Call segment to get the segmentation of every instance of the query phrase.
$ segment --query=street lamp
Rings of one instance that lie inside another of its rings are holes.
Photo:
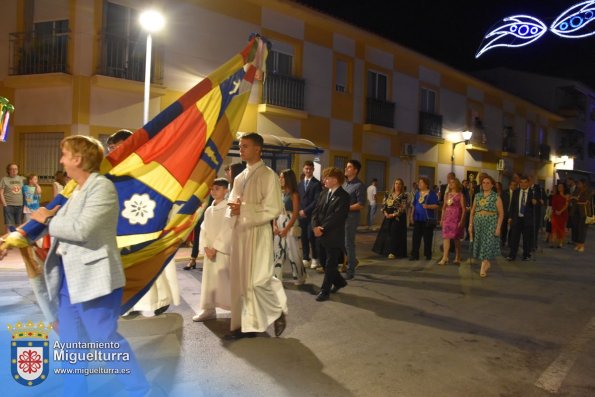
[[[570,158],[566,155],[564,155],[560,157],[560,160],[562,161],[556,162],[553,165],[553,179],[552,192],[556,184],[556,174],[557,174],[556,170],[556,166],[559,164],[565,164],[569,159]]]
[[[451,163],[451,171],[454,172],[454,155],[456,146],[461,143],[465,143],[465,145],[469,144],[469,142],[472,136],[472,131],[467,130],[462,132],[461,131],[461,135],[463,139],[463,140],[457,142],[453,142],[452,146]]]
[[[143,125],[147,124],[149,117],[150,84],[151,73],[152,38],[151,33],[158,32],[163,28],[165,21],[162,14],[155,10],[146,10],[140,14],[139,20],[142,28],[147,32],[146,52],[146,56],[144,90],[144,102],[143,121]]]

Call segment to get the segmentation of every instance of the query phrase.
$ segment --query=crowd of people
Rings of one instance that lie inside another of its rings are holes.
[[[362,164],[356,159],[347,160],[344,169],[330,167],[323,169],[321,181],[314,176],[314,162],[305,161],[300,179],[291,168],[276,173],[262,161],[263,138],[254,132],[239,138],[239,152],[243,163],[233,164],[226,169],[226,178],[216,178],[210,188],[211,200],[205,200],[204,215],[195,228],[191,260],[183,269],[196,270],[199,253],[203,254],[200,312],[192,318],[197,323],[216,318],[218,307],[231,312],[230,330],[224,337],[230,340],[255,336],[273,325],[275,335],[280,336],[286,327],[287,299],[283,285],[284,270],[289,270],[294,283],[299,286],[307,282],[307,268],[325,273],[316,300],[323,303],[353,280],[359,264],[356,249],[356,233],[364,208],[368,208],[367,225],[372,226],[378,206],[382,215],[382,222],[372,248],[374,252],[390,260],[400,259],[419,260],[422,241],[424,259],[433,260],[435,230],[441,229],[443,245],[438,265],[447,265],[454,250],[453,264],[461,264],[461,240],[469,239],[471,256],[481,262],[480,277],[486,277],[492,262],[508,247],[507,260],[516,261],[522,240],[522,260],[528,260],[537,247],[539,231],[545,220],[548,242],[552,248],[562,248],[569,235],[578,252],[584,252],[588,217],[593,217],[592,198],[585,180],[558,181],[552,194],[547,193],[528,176],[515,174],[506,189],[484,172],[472,180],[459,180],[453,172],[448,174],[446,183],[435,190],[427,178],[420,176],[409,193],[402,178],[397,178],[384,196],[381,205],[376,204],[377,180],[373,179],[367,189],[359,176]],[[61,142],[63,171],[57,172],[53,190],[56,195],[65,187],[67,174],[77,182],[76,190],[63,208],[47,209],[40,204],[41,191],[36,174],[25,178],[18,175],[18,166],[12,162],[6,167],[7,176],[1,179],[0,192],[7,232],[29,218],[48,225],[52,240],[44,271],[49,300],[56,307],[61,339],[72,342],[87,337],[100,341],[116,341],[130,353],[135,367],[134,355],[123,337],[117,333],[117,321],[125,278],[115,241],[118,213],[117,194],[112,182],[97,173],[104,152],[100,142],[90,137],[72,135]],[[148,384],[139,370],[137,376],[127,378],[124,383],[132,394],[147,391]],[[108,141],[110,151],[129,136],[129,132]],[[411,246],[408,250],[408,228],[412,230]],[[73,388],[83,388],[83,384],[74,384]],[[0,249],[0,259],[7,253]]]

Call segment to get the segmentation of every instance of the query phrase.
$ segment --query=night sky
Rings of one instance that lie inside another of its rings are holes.
[[[436,0],[390,1],[374,0],[359,1],[345,0],[299,0],[299,2],[356,25],[457,68],[466,71],[505,67],[578,80],[595,88],[595,36],[579,39],[563,39],[547,31],[537,42],[518,48],[496,48],[475,59],[475,55],[485,34],[504,17],[520,14],[527,14],[538,18],[548,26],[565,10],[580,1],[544,0],[540,1],[506,0],[450,1]]]

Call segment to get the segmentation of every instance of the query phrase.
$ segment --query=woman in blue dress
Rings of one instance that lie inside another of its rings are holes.
[[[430,185],[427,177],[421,177],[418,182],[419,191],[415,193],[410,218],[410,224],[413,224],[412,250],[409,260],[419,260],[419,254],[422,238],[424,242],[424,253],[426,260],[432,260],[432,252],[433,234],[437,221],[435,212],[438,207],[438,196],[434,191],[429,189]]]

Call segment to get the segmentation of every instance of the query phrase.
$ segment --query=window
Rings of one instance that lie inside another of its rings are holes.
[[[385,173],[386,171],[386,162],[377,160],[366,160],[366,171],[365,182],[368,186],[370,184],[373,178],[375,178],[378,180],[377,185],[377,191],[379,192],[386,191],[385,179],[386,177]]]
[[[135,9],[106,1],[104,12],[102,46],[102,73],[109,76],[138,81],[144,81],[145,68],[146,36],[139,23],[139,11]],[[152,82],[158,82],[162,79],[161,70],[156,68],[156,55],[158,46],[155,45],[155,37],[153,37],[152,62]]]
[[[540,146],[544,144],[546,144],[546,140],[545,131],[543,126],[540,126],[538,132],[538,143]]]
[[[425,88],[421,88],[420,101],[421,99],[420,109],[423,112],[436,114],[436,91]]]
[[[435,183],[435,173],[436,171],[434,167],[428,166],[419,166],[418,169],[418,179],[424,177],[428,178],[430,184],[429,188],[432,189]]]
[[[535,126],[532,122],[527,122],[526,124],[525,141],[525,154],[530,156],[535,154],[533,149],[534,149],[533,145],[534,141],[533,138]]]
[[[368,73],[368,88],[367,86],[368,94],[368,98],[379,99],[377,100],[387,101],[387,76],[381,73],[369,70]]]
[[[349,159],[345,156],[334,156],[333,162],[333,166],[341,170],[344,170],[348,160]]]
[[[60,142],[63,137],[63,133],[24,133],[20,135],[21,143],[21,148],[22,170],[23,174],[29,174],[33,173],[37,174],[41,183],[47,183],[53,181],[55,172],[62,168],[59,162],[61,157]]]
[[[336,60],[336,79],[335,88],[337,92],[347,92],[348,82],[348,66],[346,61],[340,60]]]
[[[288,44],[280,42],[274,42],[272,48],[273,48],[269,53],[267,59],[267,71],[270,73],[278,74],[286,76],[293,76],[293,70],[294,50],[292,46]]]

